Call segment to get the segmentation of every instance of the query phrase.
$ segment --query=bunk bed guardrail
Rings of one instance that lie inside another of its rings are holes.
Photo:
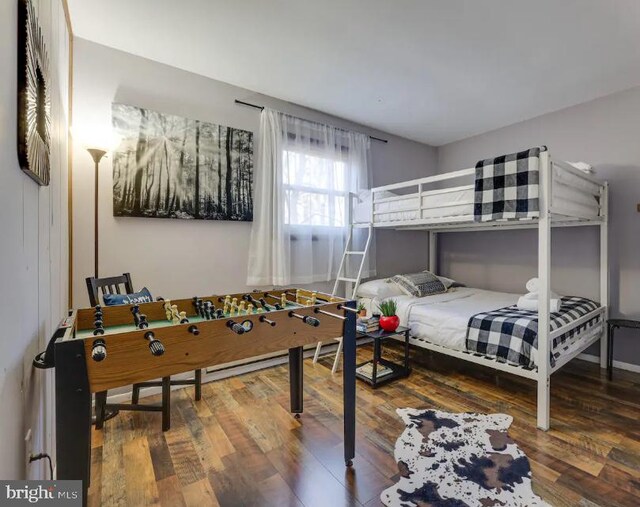
[[[372,188],[366,196],[350,194],[349,213],[354,227],[364,227],[370,225],[374,227],[445,230],[476,229],[492,229],[497,227],[520,228],[535,228],[539,219],[504,220],[489,222],[474,222],[473,210],[474,202],[474,185],[475,167]],[[585,226],[603,220],[602,203],[607,188],[605,183],[564,161],[548,158],[548,162],[543,162],[547,157],[541,156],[540,172],[550,174],[551,190],[547,200],[553,226],[572,225],[573,221]]]

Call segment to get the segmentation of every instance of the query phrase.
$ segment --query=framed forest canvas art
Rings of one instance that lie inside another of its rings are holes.
[[[113,156],[113,209],[116,216],[251,221],[253,216],[253,139],[252,132],[162,113],[139,107],[121,104],[112,104],[112,120],[116,135],[122,140]]]

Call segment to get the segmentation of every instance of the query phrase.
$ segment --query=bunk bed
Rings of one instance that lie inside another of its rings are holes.
[[[534,228],[538,230],[538,258],[539,302],[537,317],[537,348],[534,360],[527,367],[465,349],[463,341],[470,315],[476,308],[486,312],[493,303],[496,309],[514,303],[509,295],[476,289],[468,295],[463,288],[452,292],[446,304],[439,304],[440,317],[449,323],[458,320],[460,327],[449,330],[452,336],[426,340],[415,322],[410,323],[412,330],[411,344],[537,381],[537,427],[545,431],[550,427],[550,375],[600,339],[601,368],[606,368],[607,344],[603,338],[609,303],[608,260],[608,184],[567,162],[552,158],[544,146],[536,151],[535,164],[536,181],[527,187],[533,190],[537,201],[535,213],[512,213],[510,218],[494,219],[494,215],[482,215],[482,171],[492,162],[505,161],[504,157],[479,162],[476,167],[374,188],[368,192],[350,196],[348,210],[351,228],[425,230],[429,235],[429,271],[437,273],[437,233]],[[550,310],[551,288],[551,227],[596,226],[600,231],[600,300],[573,318],[559,321]],[[424,318],[433,323],[434,313],[429,311],[432,295],[416,308],[424,312]],[[354,284],[353,290],[355,294],[361,279],[342,278],[338,278]],[[420,311],[415,311],[415,320],[420,320]],[[400,301],[400,307],[414,304]],[[560,339],[570,335],[571,340]]]

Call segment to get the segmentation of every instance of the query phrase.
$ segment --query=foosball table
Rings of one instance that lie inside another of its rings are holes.
[[[344,430],[344,457],[346,466],[351,466],[355,453],[355,367],[356,363],[355,302],[323,294],[300,289],[274,290],[173,300],[160,300],[150,303],[74,310],[60,325],[46,351],[35,358],[34,365],[42,367],[55,367],[57,479],[79,479],[83,481],[85,504],[90,480],[90,461],[92,409],[92,393],[100,393],[115,388],[281,351],[289,350],[290,411],[297,417],[303,412],[303,346],[343,336],[344,357],[343,378]]]

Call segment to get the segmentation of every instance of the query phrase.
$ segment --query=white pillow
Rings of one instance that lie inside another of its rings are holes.
[[[373,280],[362,284],[358,287],[357,296],[361,297],[381,300],[392,297],[403,295],[403,291],[394,283],[389,283],[387,278],[383,279]]]
[[[448,278],[436,275],[438,279],[442,282],[446,289],[448,289],[453,285],[456,283],[455,280]]]

